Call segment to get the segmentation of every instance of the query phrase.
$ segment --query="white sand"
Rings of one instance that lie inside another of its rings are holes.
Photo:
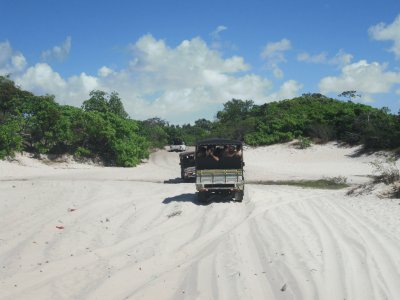
[[[355,197],[346,196],[347,190],[306,189],[286,186],[247,185],[243,203],[225,202],[214,202],[204,206],[196,201],[194,183],[176,183],[179,176],[178,154],[160,151],[153,154],[149,161],[136,168],[108,168],[68,163],[47,165],[25,157],[19,157],[17,162],[0,162],[0,299],[260,299],[400,299],[400,200],[380,199],[371,194]],[[356,149],[340,148],[330,144],[300,151],[286,145],[248,149],[245,154],[247,180],[317,179],[324,177],[345,176],[350,183],[362,183],[367,181],[372,169],[368,162],[374,160],[372,156],[351,157]]]

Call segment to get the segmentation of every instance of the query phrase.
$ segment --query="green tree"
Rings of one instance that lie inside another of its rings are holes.
[[[108,102],[108,106],[110,111],[119,116],[125,119],[129,117],[128,113],[125,110],[121,100],[117,92],[112,92],[109,97]]]
[[[20,135],[21,127],[20,125],[22,121],[18,118],[11,118],[1,124],[0,125],[0,160],[7,156],[14,156],[15,152],[22,150],[22,136]]]
[[[23,119],[23,133],[25,140],[30,147],[27,149],[38,153],[52,153],[56,147],[66,139],[65,135],[68,134],[68,119],[63,118],[60,107],[54,100],[54,96],[47,95],[45,96],[27,96],[22,99],[23,104],[21,108]]]
[[[203,118],[195,121],[194,126],[200,129],[202,129],[209,132],[213,129],[213,122],[209,121],[211,120],[207,120]]]
[[[70,153],[80,157],[97,157],[103,160],[106,164],[122,166],[133,166],[137,164],[144,158],[148,157],[149,142],[140,134],[138,123],[128,118],[118,94],[114,92],[109,95],[99,90],[92,91],[88,100],[84,101],[81,109],[75,107],[59,105],[51,95],[37,96],[20,89],[7,77],[0,77],[0,157],[11,155],[16,151],[25,150],[36,153],[54,153],[59,154]]]
[[[350,101],[358,97],[361,97],[361,95],[356,93],[358,92],[354,90],[349,90],[351,91],[345,91],[338,95],[338,97],[342,97],[346,98]]]
[[[90,98],[89,99],[84,101],[82,105],[82,109],[85,111],[94,111],[101,112],[105,113],[109,111],[109,107],[107,97],[107,93],[103,91],[98,90],[94,90],[89,93]]]
[[[225,103],[224,106],[223,110],[218,112],[217,115],[217,119],[222,122],[235,121],[239,119],[242,119],[250,112],[254,105],[254,102],[251,100],[245,100],[245,101],[238,99],[232,99],[232,100]]]
[[[82,105],[82,109],[86,111],[95,111],[104,113],[111,112],[123,118],[128,118],[129,116],[125,110],[121,100],[117,92],[112,92],[109,96],[106,92],[99,90],[94,90],[89,93],[90,98],[84,101]]]
[[[163,148],[168,143],[169,139],[168,133],[167,133],[165,128],[168,124],[166,121],[156,117],[139,122],[139,132],[147,139],[149,143],[151,148]]]
[[[19,114],[21,109],[22,103],[21,98],[28,96],[32,96],[33,94],[22,90],[18,87],[17,87],[13,81],[9,79],[9,76],[0,76],[0,122],[5,119],[7,115],[11,115],[15,116]]]
[[[217,136],[227,138],[234,139],[243,140],[246,134],[254,130],[255,123],[255,119],[251,117],[251,113],[255,103],[251,100],[247,100],[233,99],[225,103],[223,110],[218,112],[216,116],[217,117],[217,121],[214,127],[213,133]]]

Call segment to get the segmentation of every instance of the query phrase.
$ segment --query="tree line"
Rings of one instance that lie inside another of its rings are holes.
[[[108,94],[102,91],[91,91],[89,99],[84,101],[81,108],[58,104],[52,95],[37,96],[27,91],[21,90],[8,77],[0,76],[0,158],[11,156],[16,152],[24,150],[38,155],[43,154],[71,154],[78,158],[98,158],[108,165],[114,165],[128,167],[134,166],[149,155],[149,142],[139,131],[139,122],[129,119],[127,114],[117,93]]]
[[[292,99],[256,105],[250,100],[233,99],[225,103],[222,110],[217,112],[215,120],[211,121],[204,119],[196,120],[193,125],[189,124],[180,126],[170,125],[166,121],[156,118],[147,120],[142,123],[148,133],[159,143],[166,144],[171,137],[178,137],[192,144],[199,139],[210,137],[218,137],[241,140],[250,145],[255,146],[286,142],[306,137],[317,143],[325,143],[331,141],[337,141],[351,145],[363,145],[364,150],[368,151],[400,149],[400,110],[397,115],[391,114],[388,108],[384,107],[380,109],[350,101],[355,95],[355,91],[347,91],[338,96],[348,97],[347,101],[330,98],[318,93],[308,93]]]
[[[400,149],[400,114],[391,114],[388,108],[377,109],[367,105],[351,102],[355,97],[359,97],[355,91],[346,91],[338,96],[347,98],[346,102],[315,93],[308,93],[292,99],[256,105],[252,100],[233,99],[225,103],[222,109],[216,113],[214,120],[198,119],[192,124],[174,125],[165,120],[155,117],[143,121],[131,120],[125,110],[117,92],[108,93],[94,89],[89,95],[89,99],[83,101],[81,108],[58,104],[52,95],[39,96],[21,89],[7,76],[0,76],[0,159],[20,151],[26,151],[36,154],[71,154],[78,158],[98,158],[108,165],[112,165],[128,167],[137,165],[142,159],[147,158],[152,148],[161,148],[170,143],[175,139],[181,139],[190,145],[201,139],[215,137],[241,140],[250,146],[265,145],[284,142],[306,137],[318,143],[338,141],[351,145],[362,144],[365,150]]]

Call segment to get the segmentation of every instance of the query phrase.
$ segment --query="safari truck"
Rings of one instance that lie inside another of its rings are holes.
[[[184,152],[179,154],[181,170],[181,178],[185,181],[187,181],[195,178],[196,177],[195,164],[195,152],[193,151],[187,151],[189,152]]]
[[[195,153],[196,179],[196,189],[198,193],[198,197],[200,201],[206,201],[211,194],[221,194],[230,195],[235,201],[242,202],[244,193],[244,178],[243,169],[244,165],[243,158],[243,144],[239,141],[215,138],[198,141],[196,144]]]

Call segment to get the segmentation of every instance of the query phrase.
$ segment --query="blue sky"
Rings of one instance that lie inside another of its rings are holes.
[[[40,0],[34,1],[0,0],[0,75],[9,74],[23,88],[38,94],[54,94],[59,103],[80,106],[93,89],[118,92],[131,118],[144,119],[157,116],[176,124],[188,123],[200,118],[212,119],[225,102],[233,98],[246,100],[251,99],[257,104],[291,98],[310,92],[318,92],[334,97],[346,90],[356,90],[361,96],[357,101],[377,107],[388,106],[394,114],[400,110],[400,0],[374,1],[342,1],[292,0],[270,1],[253,0],[245,1],[176,1],[149,0],[145,1],[68,1]]]

